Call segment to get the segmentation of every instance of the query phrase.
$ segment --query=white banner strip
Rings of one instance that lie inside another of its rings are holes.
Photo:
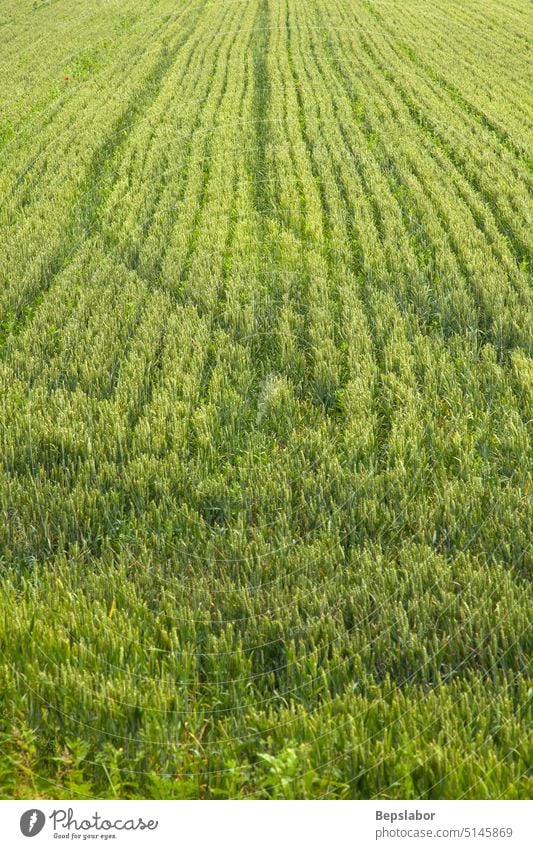
[[[533,803],[525,801],[436,801],[432,802],[318,801],[211,801],[36,801],[0,801],[0,845],[6,849],[23,846],[33,848],[81,845],[128,847],[184,847],[198,849],[296,849],[330,849],[337,846],[347,849],[364,849],[370,847],[407,847],[414,849],[457,847],[503,847],[522,849],[533,847]]]

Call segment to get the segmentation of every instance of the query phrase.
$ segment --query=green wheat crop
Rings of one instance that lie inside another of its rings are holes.
[[[0,794],[4,798],[524,798],[531,795],[531,459],[530,436],[533,408],[531,251],[533,83],[528,57],[533,30],[528,1],[298,0],[2,0],[0,17]]]

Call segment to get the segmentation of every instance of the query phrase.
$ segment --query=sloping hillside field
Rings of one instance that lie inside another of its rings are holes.
[[[293,798],[522,798],[531,795],[531,505],[532,338],[531,277],[532,17],[528,0],[120,0],[2,0],[0,14],[0,795],[4,797]]]

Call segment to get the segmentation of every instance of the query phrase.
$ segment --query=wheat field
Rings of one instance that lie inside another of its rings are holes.
[[[530,57],[533,26],[528,0],[120,0],[2,0],[0,9],[0,794],[4,798],[523,798],[531,796],[531,432],[533,390],[531,252],[533,90]]]

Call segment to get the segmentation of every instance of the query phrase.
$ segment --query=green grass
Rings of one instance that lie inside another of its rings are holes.
[[[1,16],[0,225],[0,797],[4,798],[526,798],[531,796],[531,423],[532,419],[531,156],[533,109],[527,51],[531,27],[526,0],[425,3],[360,0],[127,0],[116,7],[100,1],[4,2]]]

